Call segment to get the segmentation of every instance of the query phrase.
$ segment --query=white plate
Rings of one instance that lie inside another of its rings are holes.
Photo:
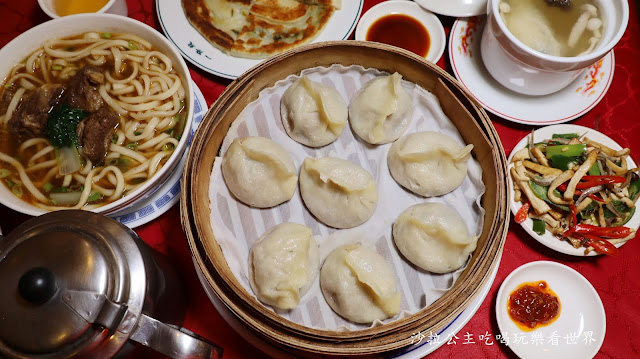
[[[529,96],[516,93],[499,84],[487,71],[480,55],[480,41],[486,20],[486,16],[457,20],[451,29],[449,45],[449,56],[452,68],[456,77],[473,95],[484,108],[498,116],[513,122],[539,126],[566,122],[583,115],[599,103],[607,91],[613,78],[615,63],[613,51],[607,54],[602,60],[588,68],[567,87],[553,94],[541,96]]]
[[[418,4],[428,10],[438,14],[455,17],[465,17],[486,14],[487,6],[487,0],[413,0]]]
[[[263,60],[250,59],[228,56],[216,48],[193,27],[187,19],[179,0],[155,0],[159,21],[163,31],[167,37],[178,49],[185,58],[198,67],[212,74],[229,79],[234,79]],[[333,14],[326,26],[316,39],[311,42],[316,42],[347,39],[354,29],[361,12],[364,0],[347,0],[342,2],[342,8]]]
[[[500,261],[498,259],[486,283],[473,301],[447,326],[435,335],[432,336],[432,340],[428,340],[430,333],[415,333],[415,343],[401,352],[384,357],[390,359],[419,359],[431,353],[449,341],[455,334],[465,326],[477,311],[486,297],[492,285],[498,270]],[[220,300],[204,278],[200,269],[194,258],[194,264],[199,279],[207,295],[214,306],[228,324],[246,340],[257,348],[275,358],[286,359],[295,359],[295,358],[273,345],[258,336],[244,325]]]
[[[534,142],[539,142],[546,139],[550,139],[553,134],[570,133],[586,134],[589,139],[596,141],[616,150],[622,149],[622,147],[605,135],[599,132],[589,128],[577,125],[561,124],[541,128],[535,131],[534,136]],[[566,241],[557,239],[548,231],[543,235],[539,235],[533,231],[532,226],[533,221],[529,218],[520,225],[535,239],[542,244],[552,249],[562,253],[577,256],[584,256],[584,248],[575,248]],[[523,203],[513,201],[514,196],[513,181],[509,175],[509,186],[511,202],[510,207],[513,214],[515,215]],[[525,136],[513,149],[508,159],[509,169],[513,167],[511,163],[512,159],[516,152],[523,148],[525,148],[528,142],[528,136]],[[636,210],[636,212],[629,222],[624,225],[627,227],[633,228],[637,230],[640,226],[640,210]],[[636,165],[629,155],[627,158],[627,164],[628,168],[635,168]],[[587,255],[592,256],[599,255],[594,250]],[[616,246],[618,247],[623,246],[624,242]]]
[[[604,340],[606,329],[606,317],[602,302],[598,294],[589,281],[576,271],[562,264],[546,261],[538,261],[525,264],[516,269],[505,279],[498,292],[496,303],[496,316],[499,329],[512,351],[521,358],[570,359],[582,359],[591,358],[596,355]],[[507,303],[509,295],[520,285],[527,282],[535,282],[545,280],[552,291],[558,296],[561,306],[559,317],[549,325],[527,332],[522,331],[511,319],[507,311]]]
[[[208,109],[205,99],[201,91],[194,82],[192,84],[194,91],[194,115],[190,138],[182,158],[176,167],[175,171],[154,191],[147,197],[138,201],[134,206],[127,207],[120,211],[107,215],[132,229],[147,223],[169,210],[173,205],[179,201],[180,195],[180,184],[186,158],[192,137],[202,120]]]
[[[361,17],[356,28],[355,39],[361,41],[365,41],[367,32],[369,28],[374,22],[382,17],[393,14],[403,14],[411,17],[419,21],[426,29],[429,35],[430,41],[429,49],[425,58],[429,61],[436,63],[441,57],[444,52],[446,40],[444,29],[439,19],[432,13],[423,9],[415,3],[403,0],[392,0],[379,3],[371,8]]]

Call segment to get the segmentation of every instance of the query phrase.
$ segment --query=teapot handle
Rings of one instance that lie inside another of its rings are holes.
[[[166,324],[146,315],[142,314],[138,322],[138,325],[130,337],[134,341],[140,343],[174,359],[192,359],[196,358],[209,359],[217,359],[222,358],[223,353],[223,349],[205,338],[198,335],[183,328],[178,328]]]

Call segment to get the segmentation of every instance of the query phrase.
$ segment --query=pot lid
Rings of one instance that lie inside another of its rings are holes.
[[[4,288],[0,292],[0,356],[17,357],[39,355],[57,358],[63,358],[84,354],[97,347],[119,346],[108,349],[114,353],[125,343],[126,337],[142,308],[145,286],[144,264],[140,253],[132,238],[136,234],[114,221],[101,215],[85,211],[58,211],[29,220],[0,241],[0,282]],[[110,337],[108,346],[101,344]]]

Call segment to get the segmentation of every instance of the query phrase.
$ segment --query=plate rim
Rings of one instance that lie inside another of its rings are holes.
[[[530,224],[531,220],[529,218],[524,222],[519,224],[531,237],[546,247],[557,252],[578,257],[592,257],[602,255],[594,251],[586,255],[582,249],[573,247],[565,241],[560,241],[547,232],[542,236],[534,232]],[[591,128],[584,126],[572,124],[555,124],[538,128],[533,132],[544,131],[551,131],[555,128],[570,128],[574,130],[562,130],[563,132],[572,131],[578,133],[584,133],[591,132],[599,137],[617,145],[618,149],[623,149],[617,142],[601,132]],[[511,192],[509,206],[511,213],[515,216],[518,210],[522,206],[521,202],[515,202],[513,199],[514,190],[513,181],[509,173],[508,186],[508,190]],[[525,147],[529,133],[516,144],[509,155],[507,162],[508,169],[513,168],[512,160],[516,152]],[[628,166],[636,167],[636,164],[629,155],[627,161]],[[640,211],[636,211],[631,219],[640,221]],[[556,242],[566,244],[565,246],[555,248],[549,245]],[[618,248],[624,245],[626,242],[617,245]]]

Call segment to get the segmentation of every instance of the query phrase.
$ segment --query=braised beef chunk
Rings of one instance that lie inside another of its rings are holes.
[[[21,139],[25,139],[44,136],[48,117],[51,111],[60,101],[65,89],[63,85],[59,84],[44,84],[27,97],[17,110],[11,117],[8,123],[8,127],[11,133]]]
[[[103,106],[103,100],[98,91],[99,86],[104,83],[105,79],[104,75],[98,67],[90,65],[84,67],[71,79],[67,93],[64,100],[72,107],[79,108],[91,112],[96,111]]]
[[[101,163],[104,159],[110,146],[114,133],[119,122],[117,114],[107,107],[103,107],[91,114],[78,124],[76,132],[78,136],[79,143],[83,148],[84,155],[95,164]]]

